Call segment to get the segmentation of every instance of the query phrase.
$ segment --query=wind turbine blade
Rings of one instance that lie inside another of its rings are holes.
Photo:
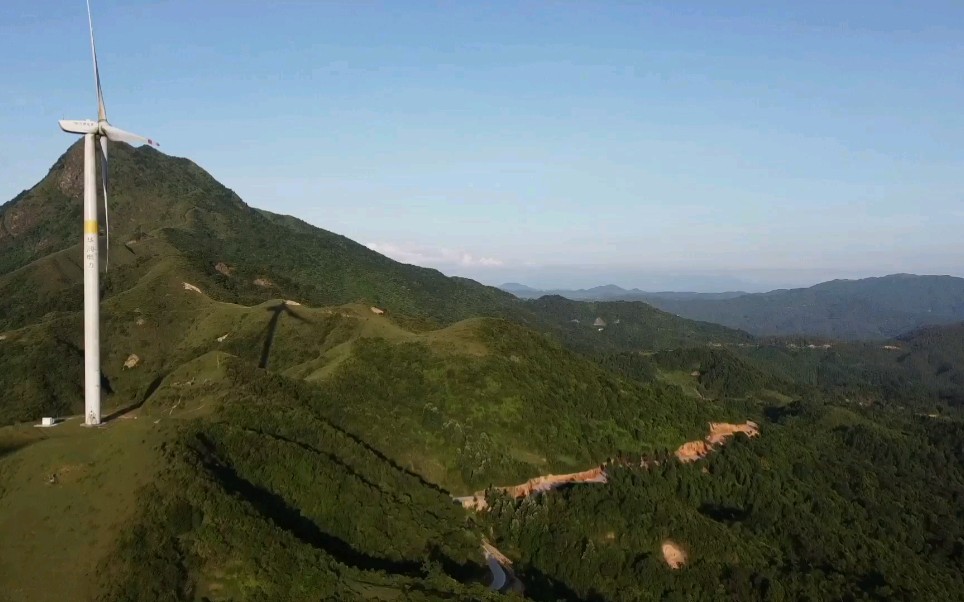
[[[152,146],[159,147],[159,143],[151,139],[135,134],[123,130],[114,126],[107,124],[103,124],[102,129],[110,141],[117,142],[125,142],[131,144],[148,144]]]
[[[101,171],[104,202],[105,234],[105,273],[109,264],[109,224],[108,201],[108,177],[109,173],[108,160],[108,141],[106,137],[99,136],[102,160]]]
[[[89,0],[87,0],[87,6],[91,47],[93,60],[97,98],[98,102],[98,121],[102,121],[106,120],[106,109],[104,103],[98,63],[95,44],[91,9]]]
[[[64,131],[69,133],[82,134],[95,133],[97,130],[97,123],[87,120],[60,120],[59,122],[60,128]]]

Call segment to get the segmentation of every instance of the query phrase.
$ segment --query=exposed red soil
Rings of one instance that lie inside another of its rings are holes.
[[[755,437],[759,435],[759,426],[750,420],[742,424],[718,423],[710,423],[710,432],[704,440],[692,441],[683,444],[675,452],[676,457],[682,462],[693,462],[707,456],[715,446],[724,444],[727,439],[738,433],[743,433],[750,437]]]
[[[709,433],[704,440],[692,441],[683,444],[676,450],[675,454],[679,461],[687,463],[703,458],[718,445],[723,445],[731,437],[738,433],[743,433],[750,437],[759,436],[759,426],[750,420],[742,424],[718,423],[709,423]],[[607,480],[605,465],[581,472],[558,475],[546,475],[535,477],[519,485],[498,487],[496,488],[516,499],[524,498],[535,493],[544,492],[565,484],[594,482],[604,484]],[[484,491],[478,491],[471,495],[456,498],[466,509],[483,510],[487,508]],[[641,466],[648,466],[650,462],[642,461]]]
[[[676,543],[671,540],[665,540],[662,544],[661,548],[664,559],[668,566],[673,569],[678,569],[685,565],[687,560],[687,556],[684,550]]]

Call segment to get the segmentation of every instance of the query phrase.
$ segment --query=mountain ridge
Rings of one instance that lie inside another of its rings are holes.
[[[549,295],[560,296],[574,300],[587,301],[645,301],[650,298],[667,298],[671,299],[702,298],[712,299],[737,297],[751,293],[741,291],[730,291],[709,293],[705,292],[683,291],[644,291],[638,288],[626,289],[614,284],[609,284],[597,286],[586,289],[539,289],[518,283],[503,283],[498,288],[524,299],[531,299]]]
[[[919,275],[900,273],[877,277],[831,280],[805,288],[781,289],[760,293],[651,293],[621,290],[618,296],[647,303],[657,308],[686,318],[719,324],[760,336],[783,336],[804,335],[847,340],[888,339],[926,325],[953,323],[964,319],[964,278],[947,275]],[[608,300],[609,294],[597,295],[598,288],[571,292],[574,298]],[[522,295],[533,297],[542,292],[533,290]]]
[[[273,299],[288,299],[314,308],[359,303],[379,308],[409,330],[428,332],[469,319],[483,317],[505,319],[547,335],[572,348],[591,353],[597,350],[645,350],[716,340],[747,341],[747,335],[715,326],[691,322],[640,304],[574,306],[569,303],[522,302],[510,294],[465,278],[450,278],[436,270],[398,263],[347,238],[298,219],[247,206],[236,194],[190,160],[170,157],[154,149],[117,144],[112,148],[110,209],[111,219],[110,269],[102,274],[103,350],[106,358],[126,358],[135,349],[117,349],[113,311],[128,315],[127,322],[177,312],[196,321],[199,305],[181,290],[189,284],[215,302],[253,307]],[[20,403],[23,408],[69,411],[78,398],[73,375],[80,357],[62,350],[81,348],[82,270],[80,266],[79,230],[82,189],[82,144],[76,143],[60,156],[40,182],[0,209],[0,223],[8,224],[0,243],[0,287],[5,309],[0,315],[0,334],[28,329],[41,355],[64,358],[58,362],[37,361],[63,378],[50,378],[23,363],[22,335],[8,334],[9,344],[0,347],[0,362],[26,369],[29,380],[11,383],[19,394],[3,403]],[[109,386],[130,378],[127,371],[104,364],[105,391],[124,391],[125,403],[132,403],[141,393],[137,388]],[[601,332],[591,326],[598,313],[621,325]],[[174,366],[145,363],[139,371],[158,370],[154,377]],[[25,414],[0,409],[0,416],[26,418]],[[571,323],[577,313],[585,319],[580,327]],[[170,334],[183,332],[172,324]]]

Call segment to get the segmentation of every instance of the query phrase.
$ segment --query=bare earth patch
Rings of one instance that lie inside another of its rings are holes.
[[[668,566],[673,569],[678,569],[685,565],[687,560],[687,556],[684,550],[676,543],[671,540],[665,540],[662,544],[661,548],[664,559]]]
[[[723,445],[738,432],[751,437],[759,436],[760,432],[757,423],[750,421],[741,424],[721,423],[709,423],[709,433],[704,440],[691,441],[683,444],[676,450],[675,454],[678,460],[683,463],[693,462],[705,457],[718,446]],[[564,484],[577,483],[607,483],[606,464],[585,471],[560,475],[546,475],[535,477],[519,485],[496,487],[501,491],[516,499],[524,498],[536,493],[548,491]],[[478,491],[472,494],[455,498],[465,509],[484,510],[488,507],[484,491]],[[656,461],[647,462],[643,460],[639,466],[646,467],[659,463]]]
[[[727,439],[738,433],[743,433],[750,437],[755,437],[759,435],[759,426],[750,420],[742,424],[718,423],[709,423],[710,431],[704,440],[692,441],[683,444],[675,452],[676,457],[682,462],[692,462],[707,456],[714,446],[724,444]]]
[[[564,484],[592,482],[597,483],[604,483],[608,480],[602,466],[585,471],[560,475],[546,475],[535,477],[519,485],[503,487],[498,488],[515,499],[527,497],[535,493],[548,491]],[[462,498],[457,498],[465,508],[480,510],[487,508],[484,490]]]

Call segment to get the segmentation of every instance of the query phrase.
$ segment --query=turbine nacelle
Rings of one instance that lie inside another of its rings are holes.
[[[59,120],[60,127],[64,132],[84,135],[87,134],[92,134],[105,137],[109,140],[115,142],[125,142],[131,144],[148,144],[152,146],[159,147],[159,143],[149,138],[126,131],[111,125],[105,119],[98,122],[90,120]]]
[[[64,132],[84,135],[85,134],[95,134],[99,133],[99,125],[97,122],[89,120],[59,120],[59,126]]]

